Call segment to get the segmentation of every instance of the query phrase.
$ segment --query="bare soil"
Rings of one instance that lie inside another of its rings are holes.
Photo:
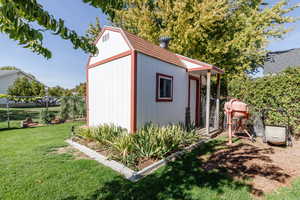
[[[206,160],[203,165],[204,170],[210,170],[218,168],[224,168],[228,169],[229,175],[236,179],[245,180],[251,186],[252,194],[256,196],[261,196],[265,193],[271,192],[280,187],[290,185],[295,178],[300,176],[300,141],[293,140],[293,147],[273,146],[263,143],[259,137],[256,142],[253,143],[245,139],[236,142],[231,146],[226,146],[207,156],[201,156],[202,159]]]
[[[74,156],[75,160],[84,159],[91,159],[91,158],[71,146],[67,146],[65,147],[61,147],[56,149],[51,153],[62,154],[72,154]]]

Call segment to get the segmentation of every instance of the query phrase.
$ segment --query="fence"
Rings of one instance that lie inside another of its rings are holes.
[[[86,117],[86,112],[85,97],[75,96],[54,97],[46,96],[44,97],[18,97],[0,98],[0,129],[27,127],[41,126],[47,124],[55,124],[62,123],[66,121],[84,121]],[[220,107],[219,116],[216,116],[216,99],[211,98],[210,107],[210,129],[213,130],[224,127],[224,114],[223,110],[225,99],[221,99],[220,103]],[[201,103],[201,109],[200,126],[205,128],[206,110],[206,99],[204,95],[203,95]],[[217,125],[217,121],[219,121],[219,126]],[[219,117],[219,120],[216,119]]]
[[[54,97],[47,96],[43,97],[16,97],[0,98],[0,129],[19,128],[32,127],[50,124],[54,124],[63,123],[69,121],[84,121],[86,116],[86,108],[85,101],[84,97],[77,96]]]

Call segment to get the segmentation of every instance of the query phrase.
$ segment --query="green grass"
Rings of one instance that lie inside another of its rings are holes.
[[[299,200],[300,194],[300,179],[297,179],[297,180],[293,182],[292,186],[288,187],[284,187],[277,190],[271,194],[268,194],[266,198],[268,200]]]
[[[90,200],[102,199],[107,200],[119,199],[162,200],[181,199],[196,200],[217,200],[221,199],[242,200],[252,199],[249,192],[250,188],[246,183],[235,181],[230,177],[226,175],[226,169],[204,171],[201,166],[204,161],[198,158],[199,155],[209,154],[218,148],[222,148],[223,140],[214,140],[204,145],[200,148],[184,156],[183,158],[171,163],[136,183],[131,183],[112,170],[92,160],[76,160],[69,154],[55,154],[51,153],[55,148],[67,145],[64,140],[69,137],[71,123],[57,125],[51,125],[46,127],[19,129],[0,131],[0,200],[73,200],[77,199]],[[296,196],[297,186],[294,190],[285,189],[280,193],[281,197],[286,197],[288,191],[294,191]],[[275,195],[268,199],[284,199]],[[299,183],[296,183],[299,190]]]
[[[9,108],[10,116],[10,128],[20,128],[20,122],[30,116],[35,122],[39,122],[40,120],[40,113],[42,109],[46,109],[45,108],[39,107],[37,108]],[[0,108],[0,129],[3,129],[8,128],[7,117],[7,109],[5,108]],[[56,115],[58,115],[60,110],[60,107],[58,106],[54,107],[49,107],[48,109]]]

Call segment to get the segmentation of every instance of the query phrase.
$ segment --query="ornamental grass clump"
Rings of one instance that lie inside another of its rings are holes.
[[[195,129],[187,131],[183,125],[170,125],[162,127],[151,123],[148,123],[135,134],[129,134],[123,129],[117,126],[105,124],[94,128],[85,128],[88,130],[78,129],[76,134],[90,139],[91,138],[96,141],[107,151],[110,158],[121,162],[127,166],[136,167],[140,160],[145,160],[150,159],[154,160],[161,159],[176,151],[183,149],[183,148],[196,142],[200,139]]]

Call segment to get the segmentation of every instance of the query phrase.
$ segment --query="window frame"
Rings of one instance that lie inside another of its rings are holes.
[[[159,102],[172,102],[173,100],[173,76],[168,75],[160,73],[156,73],[156,101]],[[171,96],[169,97],[160,97],[160,79],[166,79],[171,80]]]

